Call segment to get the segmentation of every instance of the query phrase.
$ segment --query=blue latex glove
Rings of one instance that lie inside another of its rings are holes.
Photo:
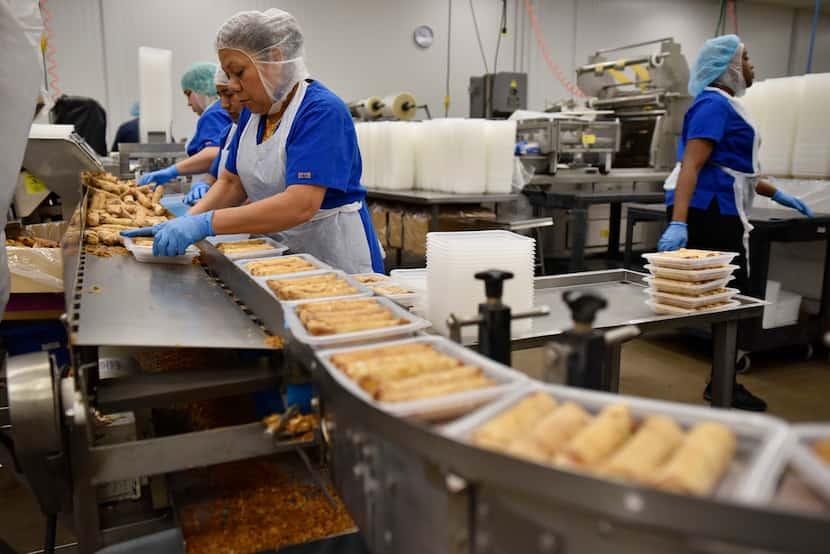
[[[688,231],[686,222],[672,221],[662,235],[658,243],[658,251],[660,252],[677,250],[685,247],[688,241]]]
[[[147,236],[154,236],[153,249],[153,256],[176,256],[183,255],[188,246],[215,234],[212,224],[213,210],[199,215],[187,215],[150,227],[121,232],[122,236],[128,237]]]
[[[193,205],[205,195],[211,186],[207,183],[200,181],[192,185],[188,193],[184,198],[184,202],[189,205]]]
[[[138,185],[143,186],[154,182],[156,186],[164,184],[173,179],[179,177],[179,172],[174,164],[164,169],[143,174],[138,180]]]
[[[796,210],[809,217],[813,217],[813,213],[810,209],[801,199],[787,194],[779,190],[772,196],[772,200],[782,205]]]

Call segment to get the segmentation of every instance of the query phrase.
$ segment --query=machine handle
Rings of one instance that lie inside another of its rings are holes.
[[[485,282],[485,290],[487,299],[491,301],[496,300],[500,301],[503,295],[503,285],[505,280],[514,278],[514,274],[510,272],[494,269],[482,271],[475,274],[475,278]]]
[[[607,303],[605,299],[594,294],[581,292],[577,290],[571,290],[563,293],[563,299],[566,304],[571,310],[574,323],[580,325],[591,326],[596,318],[596,314],[599,310],[607,307]]]

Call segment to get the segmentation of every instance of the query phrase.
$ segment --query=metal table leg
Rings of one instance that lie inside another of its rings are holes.
[[[430,210],[429,232],[436,232],[440,230],[440,206],[437,204],[432,204]]]
[[[633,237],[635,224],[639,222],[633,214],[629,211],[626,224],[626,233],[624,247],[624,256],[623,267],[627,269],[631,269],[631,262],[633,251]]]
[[[713,343],[712,386],[712,399],[711,406],[716,407],[731,407],[735,377],[735,364],[737,352],[737,336],[738,322],[733,320],[712,324]]]
[[[609,346],[607,351],[606,360],[606,372],[603,378],[603,389],[615,393],[619,393],[620,371],[621,352],[622,344],[618,343]]]
[[[607,254],[609,260],[614,259],[618,256],[619,252],[622,204],[618,202],[614,202],[610,204],[609,226],[609,232]]]
[[[584,259],[587,234],[587,217],[588,213],[585,207],[572,208],[570,220],[572,241],[571,249],[570,272],[576,272],[583,271],[585,267]]]

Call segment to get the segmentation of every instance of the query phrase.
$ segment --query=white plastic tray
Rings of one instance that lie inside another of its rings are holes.
[[[425,420],[447,419],[468,413],[481,405],[519,390],[527,384],[527,377],[523,374],[442,337],[417,337],[403,340],[371,344],[362,346],[321,351],[318,356],[328,371],[337,381],[354,395],[383,410],[399,417],[408,417]],[[465,392],[461,392],[440,397],[398,403],[378,402],[373,398],[354,381],[347,376],[331,362],[331,357],[336,354],[368,348],[405,344],[424,343],[429,344],[436,350],[458,359],[467,364],[480,367],[485,375],[499,382],[496,386]]]
[[[172,264],[185,265],[192,264],[195,257],[199,255],[199,249],[192,245],[187,247],[185,254],[180,256],[154,256],[152,250],[151,246],[137,246],[130,237],[124,237],[124,245],[127,250],[131,252],[137,261],[144,263]]]
[[[426,292],[427,288],[427,278],[428,270],[425,268],[417,268],[415,269],[395,269],[390,272],[391,279],[400,284],[420,292]]]
[[[704,282],[700,284],[694,284],[693,282],[672,280],[668,283],[655,284],[654,277],[649,276],[643,278],[651,289],[669,293],[676,293],[690,295],[697,295],[719,288],[725,287],[735,277],[731,276],[725,278]]]
[[[288,274],[280,276],[257,276],[253,278],[260,286],[281,302],[283,306],[290,306],[305,302],[312,299],[287,300],[279,299],[276,294],[268,285],[268,281],[275,280],[288,280],[332,273],[347,282],[355,288],[357,292],[352,294],[339,296],[315,298],[314,300],[336,300],[350,298],[368,297],[373,295],[372,290],[366,286],[356,281],[342,271],[330,270],[317,270],[319,271],[300,273]]]
[[[391,280],[391,277],[381,273],[370,272],[368,273],[364,273],[354,274],[350,275],[355,278],[371,276],[375,277],[380,279],[380,281],[386,282]],[[376,283],[369,283],[374,284]]]
[[[270,256],[259,258],[247,258],[234,261],[235,264],[240,267],[243,271],[254,279],[262,277],[275,278],[290,275],[296,276],[307,275],[314,272],[322,270],[332,270],[331,266],[322,262],[313,256],[308,254],[293,254],[287,257],[298,257],[303,259],[316,266],[315,268],[307,271],[286,274],[266,276],[256,276],[252,275],[245,265],[250,262],[260,262],[270,258],[280,257],[282,256]]]
[[[809,423],[791,425],[792,443],[792,451],[791,464],[802,477],[814,490],[822,495],[825,499],[830,500],[830,466],[816,455],[811,448],[811,443],[816,440],[830,437],[830,423]]]
[[[518,402],[528,394],[537,391],[547,392],[558,401],[572,401],[580,405],[592,414],[596,414],[608,405],[622,403],[628,406],[637,422],[650,415],[661,414],[669,417],[686,430],[698,422],[712,421],[724,424],[737,435],[737,453],[714,493],[715,498],[733,500],[760,505],[768,500],[764,486],[770,469],[774,467],[785,451],[789,441],[787,424],[782,420],[766,415],[680,404],[623,395],[531,382],[530,386],[491,404],[443,428],[442,433],[459,440],[468,441],[476,429]]]
[[[375,273],[365,273],[361,274],[355,274],[351,277],[359,277],[368,275],[372,275],[385,278],[382,282],[373,283],[369,284],[365,284],[374,294],[388,298],[406,307],[410,307],[415,304],[421,295],[417,290],[397,281],[390,277],[383,274]],[[413,292],[400,294],[385,294],[374,289],[379,285],[394,285],[411,290]]]
[[[230,234],[216,235],[205,239],[213,245],[215,245],[221,242],[232,242],[236,241],[247,240],[251,238],[251,235],[247,233],[242,233],[238,234]]]
[[[658,303],[651,299],[644,302],[656,313],[660,315],[688,315],[733,308],[739,306],[740,302],[731,299],[727,304],[704,309],[703,308],[693,309],[684,308],[667,304]]]
[[[647,259],[650,264],[661,267],[670,268],[692,270],[708,268],[718,268],[730,264],[734,258],[738,256],[738,253],[732,252],[723,252],[718,255],[704,258],[690,259],[684,259],[667,257],[662,253],[651,253],[643,254],[643,258]]]
[[[411,313],[391,300],[381,297],[372,297],[382,306],[392,311],[395,316],[408,321],[408,324],[361,331],[329,335],[313,335],[309,333],[297,315],[297,307],[303,304],[326,301],[328,300],[315,300],[297,303],[288,307],[284,312],[285,322],[295,338],[306,344],[316,347],[365,343],[380,339],[394,337],[404,337],[429,327],[430,322],[420,318]]]
[[[279,243],[270,237],[260,236],[253,236],[246,238],[236,238],[232,240],[225,239],[223,240],[219,237],[211,237],[217,240],[210,241],[218,248],[219,244],[227,243],[240,242],[244,240],[263,240],[273,248],[265,250],[254,252],[224,254],[229,260],[255,259],[259,258],[280,256],[290,248]]]
[[[718,302],[730,300],[741,291],[730,287],[720,294],[712,294],[704,296],[689,296],[666,293],[649,288],[643,291],[649,295],[654,302],[666,305],[689,309],[699,308],[706,305]]]
[[[664,278],[683,281],[699,282],[725,278],[731,275],[733,271],[739,268],[737,265],[729,265],[719,268],[692,270],[675,269],[655,266],[647,263],[644,267],[650,271],[653,275]]]

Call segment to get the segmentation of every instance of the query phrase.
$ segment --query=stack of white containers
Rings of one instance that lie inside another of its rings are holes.
[[[527,237],[505,231],[474,231],[470,232],[437,232],[427,234],[427,317],[438,331],[446,335],[448,331],[446,320],[451,313],[460,318],[470,317],[477,314],[479,304],[485,301],[485,289],[483,281],[475,279],[475,274],[481,271],[496,269],[512,272],[514,277],[506,281],[504,287],[503,302],[515,312],[532,310],[534,297],[534,264],[535,240]],[[514,334],[528,332],[532,326],[530,320],[522,320],[512,323]],[[467,327],[464,331],[464,340],[475,339],[476,329]]]
[[[405,190],[416,189],[461,194],[510,193],[512,184],[516,127],[515,121],[493,121],[478,119],[449,118],[417,122],[382,122],[360,123],[356,125],[363,164],[362,184],[370,188],[389,190]]]
[[[714,252],[681,250],[677,252],[654,253],[643,255],[650,263],[644,266],[653,276],[645,278],[649,286],[645,291],[650,298],[645,303],[658,314],[675,315],[683,315],[711,309],[719,309],[737,305],[733,298],[739,291],[733,288],[726,288],[729,281],[733,279],[732,275],[737,266],[729,263],[739,254]]]
[[[792,174],[797,176],[812,177],[821,177],[830,175],[830,140],[828,140],[828,128],[830,128],[830,112],[827,108],[830,100],[830,73],[822,74],[808,74],[803,77],[803,90],[801,96],[799,117],[793,152]]]

